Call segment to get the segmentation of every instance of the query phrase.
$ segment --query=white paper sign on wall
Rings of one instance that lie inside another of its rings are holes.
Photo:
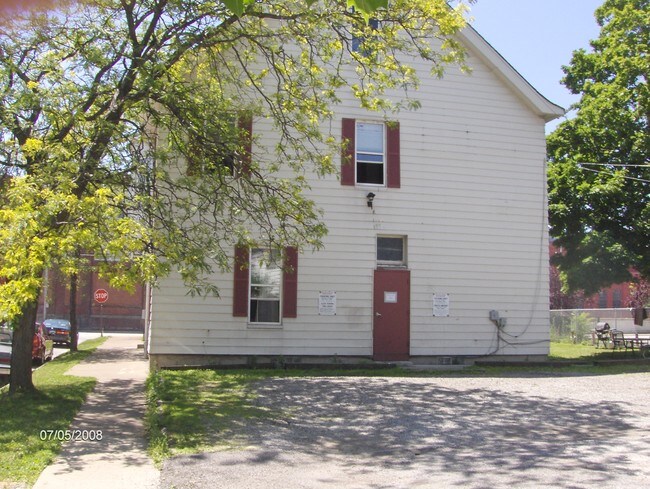
[[[318,303],[319,315],[336,315],[336,291],[319,291],[319,301]]]
[[[450,314],[450,299],[449,294],[433,294],[433,317],[448,317]]]

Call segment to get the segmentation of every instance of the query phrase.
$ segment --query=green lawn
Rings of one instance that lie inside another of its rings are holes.
[[[0,482],[0,486],[4,483],[18,482],[32,485],[46,466],[50,464],[60,450],[62,441],[42,440],[40,434],[41,430],[67,430],[76,414],[95,384],[95,379],[65,375],[65,371],[88,357],[107,337],[87,341],[81,344],[78,352],[65,354],[46,364],[34,372],[33,379],[37,392],[32,394],[17,394],[10,397],[6,391],[0,394]]]
[[[639,352],[627,352],[623,350],[618,350],[614,351],[610,348],[606,348],[602,347],[598,348],[590,344],[575,344],[568,342],[551,342],[549,359],[554,360],[567,360],[590,361],[625,359],[636,359],[640,358]]]
[[[147,384],[148,404],[145,422],[149,437],[149,453],[157,464],[171,455],[182,453],[195,453],[209,449],[234,447],[237,443],[231,429],[234,424],[250,418],[268,416],[268,412],[253,406],[251,402],[253,394],[248,388],[250,381],[273,374],[263,370],[233,371],[191,370],[179,371],[163,371],[150,374]]]
[[[593,359],[598,355],[602,355],[605,351],[609,354],[612,350],[606,350],[602,348],[596,350],[595,346],[586,344],[575,344],[567,342],[552,342],[551,345],[549,358],[555,360],[566,360],[589,359]]]

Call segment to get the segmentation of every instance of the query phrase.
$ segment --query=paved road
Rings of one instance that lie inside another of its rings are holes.
[[[650,373],[607,376],[409,379],[362,378],[274,379],[260,381],[255,387],[258,404],[285,414],[278,418],[245,422],[238,434],[246,441],[246,449],[177,457],[164,464],[160,488],[294,489],[485,488],[533,488],[548,487],[572,489],[650,487]]]

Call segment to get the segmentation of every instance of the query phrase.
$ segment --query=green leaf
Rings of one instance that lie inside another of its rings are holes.
[[[348,0],[348,7],[353,7],[362,14],[363,14],[366,19],[370,17],[371,14],[380,8],[388,8],[388,0]]]
[[[251,4],[255,0],[223,0],[224,5],[233,13],[238,16],[241,16],[244,12],[247,6]]]

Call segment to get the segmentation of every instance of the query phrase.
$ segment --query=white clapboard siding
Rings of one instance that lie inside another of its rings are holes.
[[[470,30],[461,37],[469,43],[471,76],[452,68],[443,79],[429,77],[427,67],[420,64],[421,87],[415,96],[422,104],[422,109],[389,117],[400,121],[401,189],[341,186],[336,176],[314,179],[309,194],[323,211],[328,231],[322,251],[307,250],[298,256],[298,318],[284,319],[279,327],[256,327],[243,318],[232,317],[233,276],[229,273],[213,276],[220,289],[220,297],[194,298],[188,296],[178,275],[167,277],[153,293],[149,350],[152,355],[194,354],[201,355],[333,355],[372,356],[372,296],[377,234],[408,236],[408,266],[411,271],[411,356],[459,355],[478,356],[493,354],[542,355],[548,353],[549,330],[546,179],[544,121],[553,117],[540,113],[547,104]],[[342,117],[382,121],[382,115],[366,113],[345,90],[341,93],[342,105],[329,125],[333,135],[340,138]],[[275,143],[273,127],[265,119],[254,120],[254,158],[272,154]],[[337,315],[318,316],[319,291],[337,292]],[[432,317],[432,294],[450,294],[450,317]],[[509,321],[504,333],[510,346],[498,337],[495,325],[489,319],[489,310],[496,310]],[[370,191],[376,194],[373,210],[367,208],[365,195]]]

